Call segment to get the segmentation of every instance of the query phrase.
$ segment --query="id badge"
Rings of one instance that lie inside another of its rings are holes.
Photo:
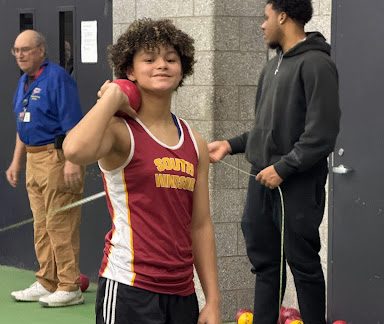
[[[30,112],[25,112],[23,122],[30,122],[31,120],[31,116]]]

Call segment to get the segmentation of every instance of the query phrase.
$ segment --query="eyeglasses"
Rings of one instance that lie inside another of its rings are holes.
[[[34,46],[36,47],[22,47],[18,48],[14,47],[11,48],[11,54],[14,56],[24,54],[24,55],[28,54],[34,49],[38,47],[39,46]]]

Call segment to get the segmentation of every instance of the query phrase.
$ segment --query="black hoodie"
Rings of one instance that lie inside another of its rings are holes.
[[[330,57],[330,47],[320,33],[308,33],[306,39],[299,43],[284,54],[278,50],[278,55],[269,61],[264,68],[260,76],[256,98],[255,119],[255,125],[250,131],[229,140],[233,154],[245,152],[247,160],[259,171],[270,165],[274,165],[277,172],[283,179],[294,173],[310,170],[320,164],[326,167],[326,158],[333,151],[339,128],[340,111],[338,93],[338,75],[335,65]]]

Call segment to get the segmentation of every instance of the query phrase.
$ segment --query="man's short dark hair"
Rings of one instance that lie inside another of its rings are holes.
[[[292,19],[304,26],[312,17],[313,9],[311,0],[267,0],[267,4],[271,4],[274,10],[280,12],[284,12]]]

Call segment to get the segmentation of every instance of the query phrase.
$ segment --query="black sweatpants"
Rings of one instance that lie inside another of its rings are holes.
[[[199,312],[197,297],[195,293],[188,296],[184,296],[161,294],[155,293],[127,285],[105,278],[99,278],[95,309],[96,313],[96,324],[192,324],[196,324],[198,320]]]
[[[325,167],[321,172],[302,173],[293,175],[281,184],[285,210],[284,253],[293,275],[301,314],[305,324],[325,324],[325,284],[319,255],[320,247],[319,226],[323,217],[325,201],[325,186],[327,171]],[[277,324],[279,309],[279,296],[281,241],[281,203],[278,189],[271,190],[257,182],[253,175],[249,180],[249,185],[245,208],[242,220],[242,229],[245,239],[248,256],[253,267],[252,271],[256,274],[254,309],[254,324]],[[283,293],[284,295],[286,280],[285,263],[284,261],[283,282]]]

